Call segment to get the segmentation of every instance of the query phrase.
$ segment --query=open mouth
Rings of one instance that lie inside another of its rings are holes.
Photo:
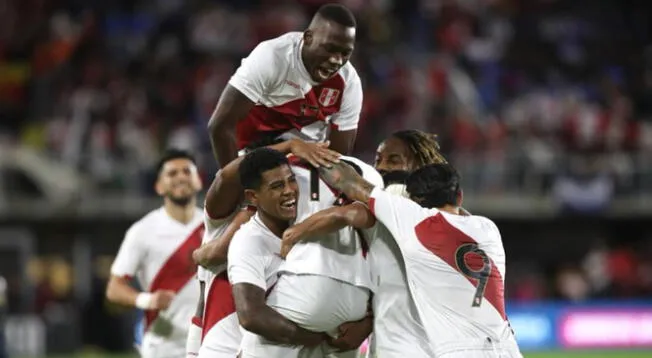
[[[281,202],[281,207],[287,210],[294,210],[296,207],[296,198],[292,198],[294,199],[291,199]]]
[[[323,68],[319,67],[317,71],[318,74],[321,79],[327,79],[333,76],[337,71],[337,69],[333,69]]]

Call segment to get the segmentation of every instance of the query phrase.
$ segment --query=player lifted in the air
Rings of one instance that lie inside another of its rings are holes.
[[[329,4],[321,7],[314,16],[308,28],[303,32],[291,32],[261,43],[244,59],[224,90],[209,123],[209,131],[215,157],[222,167],[235,158],[239,151],[252,143],[269,136],[299,137],[311,141],[330,140],[332,150],[345,154],[351,153],[355,139],[363,97],[360,78],[349,60],[354,48],[356,29],[355,18],[346,7],[336,4]]]
[[[320,168],[321,176],[335,188],[341,190],[350,198],[367,204],[375,217],[387,227],[396,241],[404,258],[409,288],[429,341],[431,350],[436,357],[463,357],[468,358],[501,357],[512,358],[522,357],[520,353],[505,313],[504,296],[505,255],[499,230],[491,220],[481,216],[461,215],[460,210],[462,196],[459,174],[450,164],[430,164],[412,173],[407,180],[407,189],[410,199],[389,193],[362,179],[351,166],[341,163],[329,168]]]
[[[193,156],[183,151],[171,150],[166,153],[160,161],[156,186],[157,193],[164,198],[163,206],[150,212],[131,226],[126,235],[111,269],[111,277],[108,284],[106,294],[109,300],[116,303],[139,308],[145,311],[145,331],[140,352],[142,357],[149,358],[184,357],[186,337],[190,320],[193,314],[198,297],[198,287],[194,278],[196,267],[190,258],[191,254],[201,243],[204,228],[202,211],[196,207],[196,194],[202,188]],[[136,279],[144,291],[140,292],[130,286],[131,279]]]

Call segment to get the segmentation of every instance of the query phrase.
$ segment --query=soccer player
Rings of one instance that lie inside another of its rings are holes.
[[[238,289],[243,300],[255,300],[238,309],[241,324],[247,331],[243,339],[242,348],[243,357],[290,357],[312,353],[321,356],[331,352],[335,349],[327,345],[322,345],[315,351],[305,347],[289,347],[281,340],[270,334],[279,331],[267,326],[264,317],[256,312],[271,307],[301,327],[316,332],[328,332],[335,329],[345,321],[364,318],[367,312],[367,304],[369,295],[368,282],[360,284],[363,280],[370,281],[368,268],[363,257],[363,244],[354,234],[334,235],[327,243],[331,245],[318,248],[307,247],[302,251],[304,262],[296,258],[294,265],[307,274],[295,274],[287,270],[276,282],[276,271],[273,276],[275,283],[265,302],[265,291],[269,287],[263,285],[263,272],[269,274],[279,252],[275,250],[273,258],[250,267],[258,267],[258,281],[249,280],[250,285],[237,285],[232,281],[236,306],[238,306]],[[319,179],[317,171],[291,159],[292,181],[298,184],[300,195],[294,202],[287,202],[301,215],[301,211],[316,210],[325,205],[329,207],[336,204],[340,199]],[[265,247],[262,242],[254,246],[249,238],[253,235],[241,229],[235,236],[229,251],[229,272],[233,264],[237,266],[237,258],[252,257],[265,257],[260,251]],[[279,222],[283,230],[274,230],[278,237],[274,248],[280,248],[280,237],[284,229],[289,227],[289,216]],[[245,251],[239,253],[235,252],[236,240],[239,236]],[[349,268],[345,273],[332,273],[339,264]],[[369,176],[372,181],[378,182],[383,180],[371,167],[367,166],[377,177]],[[357,161],[356,165],[366,166],[353,158],[342,156],[341,160]],[[343,275],[343,280],[332,279],[330,275]],[[330,274],[323,268],[331,268]],[[351,280],[361,285],[350,284]],[[328,340],[337,345],[337,340]],[[335,251],[335,256],[328,251]],[[333,264],[326,267],[325,263]],[[267,271],[259,267],[265,267]]]
[[[204,211],[204,219],[206,230],[204,239],[207,243],[193,253],[193,259],[201,266],[198,273],[201,295],[188,342],[188,356],[213,357],[234,357],[238,352],[241,336],[230,286],[226,272],[226,249],[233,235],[241,225],[249,220],[255,211],[249,205],[241,211],[235,210],[241,201],[242,191],[238,178],[238,172],[243,156],[230,163],[218,172],[207,193]],[[327,165],[338,160],[339,154],[328,149],[328,143],[307,143],[297,139],[269,146],[283,153],[291,153],[318,166]]]
[[[111,269],[111,275],[106,292],[107,299],[112,302],[145,310],[144,333],[140,354],[144,357],[184,357],[188,323],[193,314],[198,295],[198,288],[194,278],[196,267],[190,258],[192,253],[201,243],[204,228],[201,209],[196,207],[196,195],[202,187],[193,156],[185,151],[169,150],[162,157],[158,166],[158,175],[155,187],[156,191],[163,199],[163,206],[150,212],[131,226],[127,232]],[[130,285],[132,279],[136,279],[145,291],[139,292]]]
[[[316,346],[324,340],[324,335],[304,329],[284,317],[265,303],[266,293],[276,284],[278,269],[283,261],[279,255],[281,235],[297,214],[297,200],[299,196],[299,187],[287,157],[280,152],[265,148],[261,148],[248,153],[240,164],[239,173],[241,183],[245,190],[245,199],[257,207],[257,214],[237,231],[233,238],[228,251],[228,278],[231,283],[238,317],[242,327],[248,331],[260,335],[265,339],[285,345]],[[248,336],[245,332],[242,343],[241,357],[253,357],[262,354],[266,357],[272,357],[257,347],[247,345]]]
[[[299,326],[313,331],[326,332],[333,336],[338,336],[338,327],[346,322],[353,322],[349,325],[371,325],[371,319],[366,319],[370,294],[373,289],[373,285],[366,256],[366,241],[352,228],[344,228],[335,233],[326,235],[313,241],[298,244],[279,270],[281,275],[267,298],[267,304]],[[293,170],[301,194],[299,198],[297,222],[319,211],[342,203],[342,198],[320,179],[317,169],[297,161],[291,160]],[[248,348],[267,357],[289,357],[300,352],[286,347],[273,347],[274,343],[265,341],[263,336],[247,341]],[[354,158],[343,156],[339,159],[348,161],[357,167],[364,176],[378,185],[382,185],[382,178],[374,168]],[[344,351],[346,341],[330,340],[338,348]],[[347,348],[356,349],[357,345]],[[358,346],[365,337],[358,342]]]
[[[303,32],[291,32],[261,43],[243,61],[222,93],[208,126],[215,157],[222,167],[235,158],[238,151],[265,136],[299,137],[311,141],[330,140],[332,150],[346,154],[350,152],[354,144],[363,98],[360,78],[349,60],[354,48],[356,29],[356,20],[347,8],[338,4],[328,4],[321,7],[314,16],[308,28]]]
[[[443,163],[447,161],[440,152],[440,148],[435,135],[418,130],[402,130],[393,133],[379,145],[376,154],[374,166],[383,176],[390,172],[402,171],[407,172],[411,172],[428,164]]]
[[[395,241],[385,227],[377,223],[364,205],[354,203],[323,210],[285,231],[282,246],[282,256],[301,240],[310,240],[325,233],[337,231],[349,225],[359,229],[365,229],[366,237],[370,240],[369,257],[373,281],[377,286],[373,298],[373,334],[369,348],[370,357],[376,354],[382,357],[432,357],[424,329],[408,290],[402,255]],[[394,133],[379,145],[376,156],[375,167],[383,176],[386,190],[403,194],[405,186],[404,182],[409,173],[427,164],[445,163],[446,159],[439,153],[439,147],[435,136],[418,130],[403,130]],[[352,332],[355,328],[347,323],[341,327],[341,331],[348,332],[349,339],[356,336],[355,343],[369,335],[371,330]]]
[[[404,258],[410,291],[428,338],[431,350],[435,356],[448,358],[459,357],[471,358],[492,357],[522,357],[505,313],[504,296],[505,255],[499,230],[492,221],[484,217],[460,214],[462,193],[458,172],[450,164],[431,164],[419,169],[407,178],[407,189],[410,199],[388,193],[365,180],[351,167],[341,163],[329,168],[320,168],[321,177],[335,188],[344,192],[349,198],[367,204],[370,210],[389,230],[396,241]]]

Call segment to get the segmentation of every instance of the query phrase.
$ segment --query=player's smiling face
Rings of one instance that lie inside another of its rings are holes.
[[[401,140],[397,138],[390,137],[379,145],[376,155],[375,162],[375,167],[381,174],[393,171],[406,171],[410,172],[414,170],[414,159],[407,145]]]
[[[269,170],[263,173],[260,188],[254,192],[250,198],[257,207],[273,218],[279,220],[292,220],[296,218],[297,212],[297,203],[299,195],[298,185],[294,174],[288,165],[283,165],[277,168]]]
[[[329,21],[325,21],[313,29],[307,30],[304,34],[304,44],[302,57],[306,68],[314,81],[322,82],[334,76],[339,70],[343,66],[349,61],[354,48],[356,31],[354,27],[348,27]]]
[[[201,181],[199,177],[197,169],[193,162],[187,159],[180,158],[168,161],[163,165],[156,184],[156,190],[159,195],[167,198],[180,205],[185,205],[192,199],[201,188]]]

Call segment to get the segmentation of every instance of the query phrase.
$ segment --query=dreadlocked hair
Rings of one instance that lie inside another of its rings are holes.
[[[404,142],[408,146],[414,157],[418,168],[431,164],[443,164],[448,163],[447,161],[441,153],[439,144],[437,140],[437,135],[428,133],[418,130],[402,130],[393,133],[391,136]]]

